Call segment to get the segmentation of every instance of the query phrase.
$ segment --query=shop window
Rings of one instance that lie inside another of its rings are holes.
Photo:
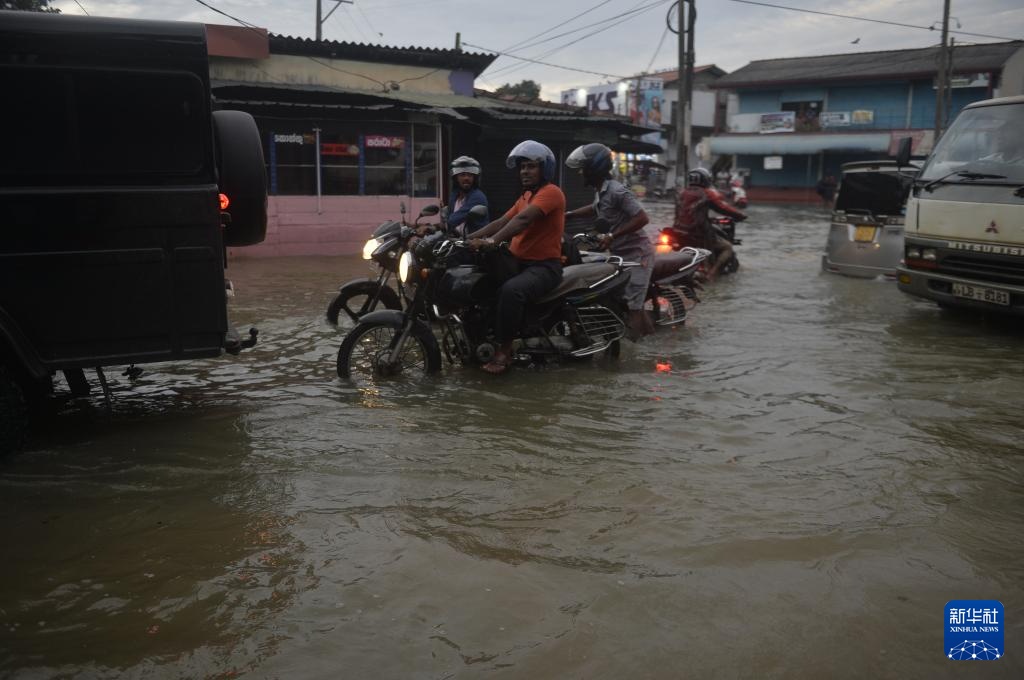
[[[783,102],[781,108],[782,111],[793,111],[795,114],[795,132],[813,132],[820,131],[821,127],[819,118],[823,107],[823,101],[817,101]]]
[[[324,123],[320,133],[321,195],[409,195],[411,190],[415,196],[436,197],[437,171],[436,127],[428,125],[418,125],[358,123],[342,124]],[[308,130],[296,131],[268,131],[264,136],[267,145],[265,153],[271,178],[271,192],[280,195],[316,195],[316,134]]]

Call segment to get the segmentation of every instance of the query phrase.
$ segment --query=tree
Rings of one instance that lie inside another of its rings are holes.
[[[523,97],[532,100],[540,98],[541,86],[533,80],[524,80],[519,83],[514,85],[507,83],[496,89],[496,94],[501,95],[511,95],[517,97]]]
[[[54,13],[60,13],[60,9],[49,6],[51,0],[0,0],[0,10],[9,10],[32,11]]]

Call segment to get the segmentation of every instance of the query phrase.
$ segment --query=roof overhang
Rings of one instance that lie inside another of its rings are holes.
[[[716,154],[770,155],[802,155],[828,151],[875,152],[888,154],[892,135],[888,132],[882,133],[844,133],[745,135],[723,135],[710,137],[710,151]]]

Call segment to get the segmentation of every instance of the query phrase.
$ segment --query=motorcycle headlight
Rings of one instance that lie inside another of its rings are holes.
[[[399,261],[398,274],[399,278],[403,283],[408,281],[415,264],[415,261],[411,252],[407,251],[402,254],[402,255]]]
[[[365,260],[370,260],[373,252],[378,248],[381,243],[378,239],[374,238],[370,238],[365,244],[362,253],[362,258]]]

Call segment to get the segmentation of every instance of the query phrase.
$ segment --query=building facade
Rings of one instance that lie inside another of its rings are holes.
[[[731,157],[732,168],[748,175],[750,200],[816,200],[813,188],[824,175],[839,177],[842,163],[889,157],[902,137],[912,137],[915,155],[925,156],[933,145],[937,103],[936,82],[939,46],[930,48],[755,61],[718,80],[712,87],[730,91],[736,97],[735,112],[729,116],[726,130],[713,136],[707,145],[705,161],[717,156]],[[944,117],[948,123],[968,103],[993,97],[1020,94],[1024,88],[1024,42],[1006,42],[976,45],[958,45],[952,50],[951,89]]]
[[[411,219],[425,205],[447,201],[451,185],[447,163],[462,154],[477,157],[483,168],[481,185],[490,200],[492,216],[502,214],[521,192],[515,172],[504,167],[507,154],[522,139],[533,138],[550,146],[558,158],[559,182],[571,200],[590,200],[574,172],[562,177],[564,158],[579,144],[594,140],[613,145],[625,137],[649,131],[623,117],[592,115],[584,108],[545,102],[526,102],[497,97],[473,88],[475,79],[496,57],[453,50],[392,47],[295,39],[239,27],[209,26],[211,88],[217,108],[242,110],[253,114],[263,138],[270,190],[268,235],[265,243],[229,252],[229,257],[358,253],[370,232],[384,219],[397,219],[404,204]]]

